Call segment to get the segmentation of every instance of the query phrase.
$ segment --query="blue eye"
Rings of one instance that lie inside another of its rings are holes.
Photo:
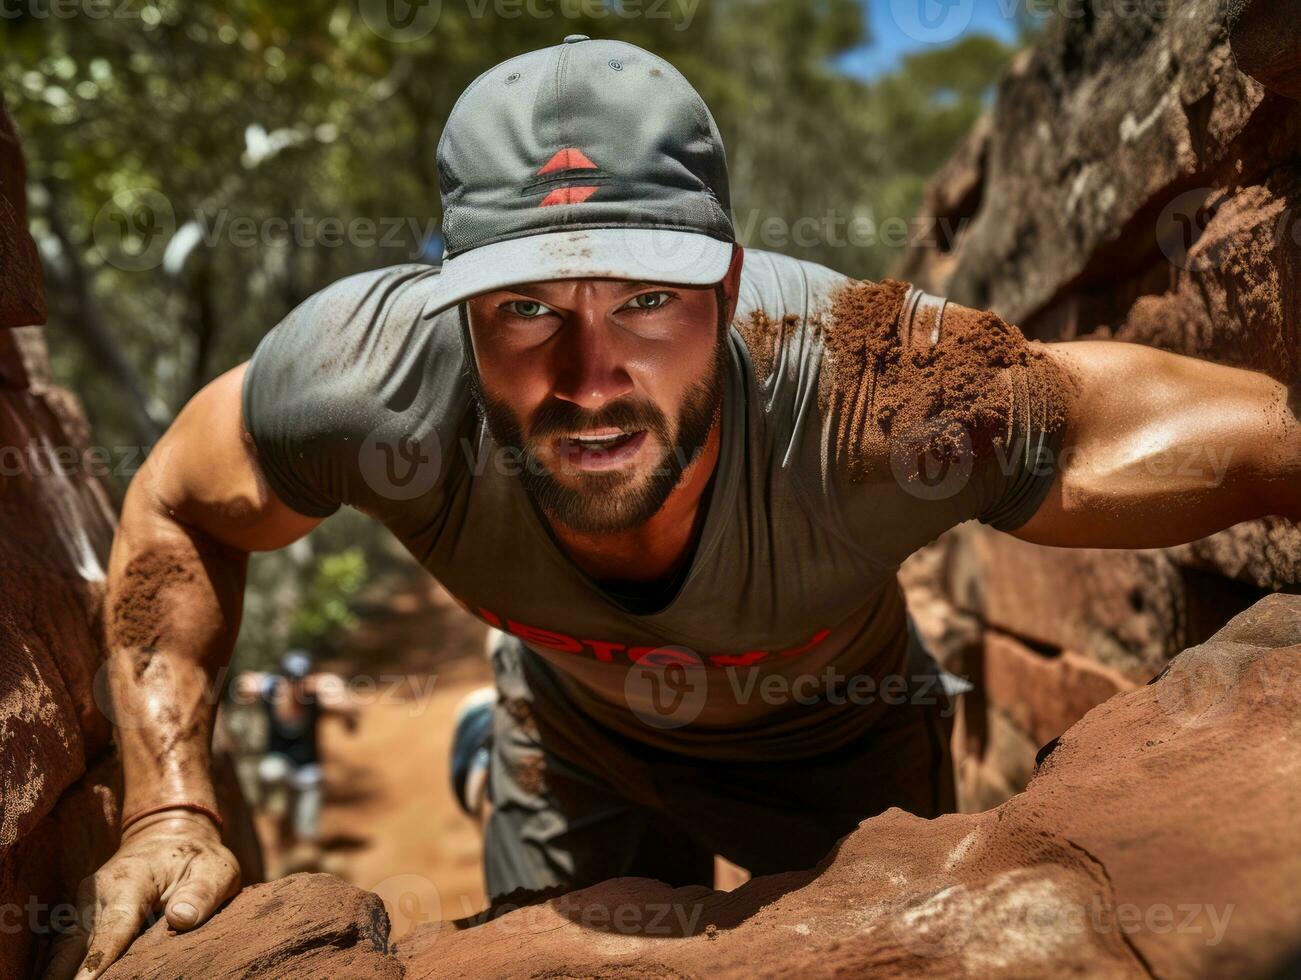
[[[519,317],[527,319],[536,318],[554,312],[549,308],[539,302],[531,300],[518,300],[504,304],[505,308]]]
[[[643,311],[647,311],[657,309],[665,305],[671,298],[671,293],[661,291],[647,293],[636,296],[626,304],[626,308]]]

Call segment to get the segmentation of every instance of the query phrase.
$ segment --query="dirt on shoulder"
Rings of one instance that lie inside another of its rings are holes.
[[[914,316],[908,283],[888,279],[879,283],[857,282],[837,293],[821,323],[825,351],[819,386],[819,401],[824,417],[833,419],[835,452],[848,466],[851,478],[868,479],[891,454],[949,460],[970,454],[982,459],[1012,441],[1018,427],[1055,430],[1065,425],[1070,379],[1041,346],[1028,342],[1019,330],[995,314],[949,303],[944,309],[937,340],[931,344],[931,330],[914,330],[905,320]]]

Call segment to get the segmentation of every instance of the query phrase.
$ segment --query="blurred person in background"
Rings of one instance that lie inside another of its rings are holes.
[[[257,768],[260,802],[274,820],[277,836],[277,851],[283,862],[281,873],[313,867],[319,863],[319,822],[323,793],[323,779],[318,732],[320,720],[328,715],[340,718],[349,732],[356,732],[359,710],[342,677],[332,673],[313,673],[310,653],[293,649],[282,656],[279,672],[244,672],[235,680],[235,695],[245,704],[256,700],[264,710],[267,726],[267,741]]]

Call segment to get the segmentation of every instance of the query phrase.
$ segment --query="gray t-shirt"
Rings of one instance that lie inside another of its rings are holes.
[[[436,268],[407,265],[351,276],[308,299],[260,342],[244,384],[243,418],[270,486],[292,509],[320,517],[348,504],[380,520],[471,614],[522,639],[576,704],[605,726],[640,741],[711,759],[798,757],[844,744],[871,725],[888,699],[870,696],[871,684],[905,670],[909,629],[895,570],[903,559],[947,529],[974,517],[1008,530],[1025,522],[1041,502],[1052,475],[1029,450],[1053,439],[1035,405],[1010,406],[1000,451],[947,481],[910,480],[886,459],[872,472],[848,473],[840,408],[854,397],[826,398],[824,325],[834,297],[852,282],[829,268],[751,249],[745,256],[738,308],[728,343],[720,456],[698,545],[676,592],[658,611],[638,613],[588,578],[565,555],[516,478],[518,461],[496,447],[474,409],[463,310],[424,314],[440,285]],[[868,678],[847,698],[846,680]],[[756,311],[777,329],[755,329]]]

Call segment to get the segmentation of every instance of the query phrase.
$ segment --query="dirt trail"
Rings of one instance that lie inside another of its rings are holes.
[[[444,665],[433,676],[433,690],[429,697],[397,703],[376,703],[363,707],[357,732],[351,736],[340,724],[327,724],[322,734],[327,791],[321,826],[321,839],[327,854],[327,869],[384,899],[396,938],[425,922],[468,915],[485,908],[478,831],[457,805],[450,787],[449,764],[452,713],[463,695],[491,680],[484,662],[467,658]]]

